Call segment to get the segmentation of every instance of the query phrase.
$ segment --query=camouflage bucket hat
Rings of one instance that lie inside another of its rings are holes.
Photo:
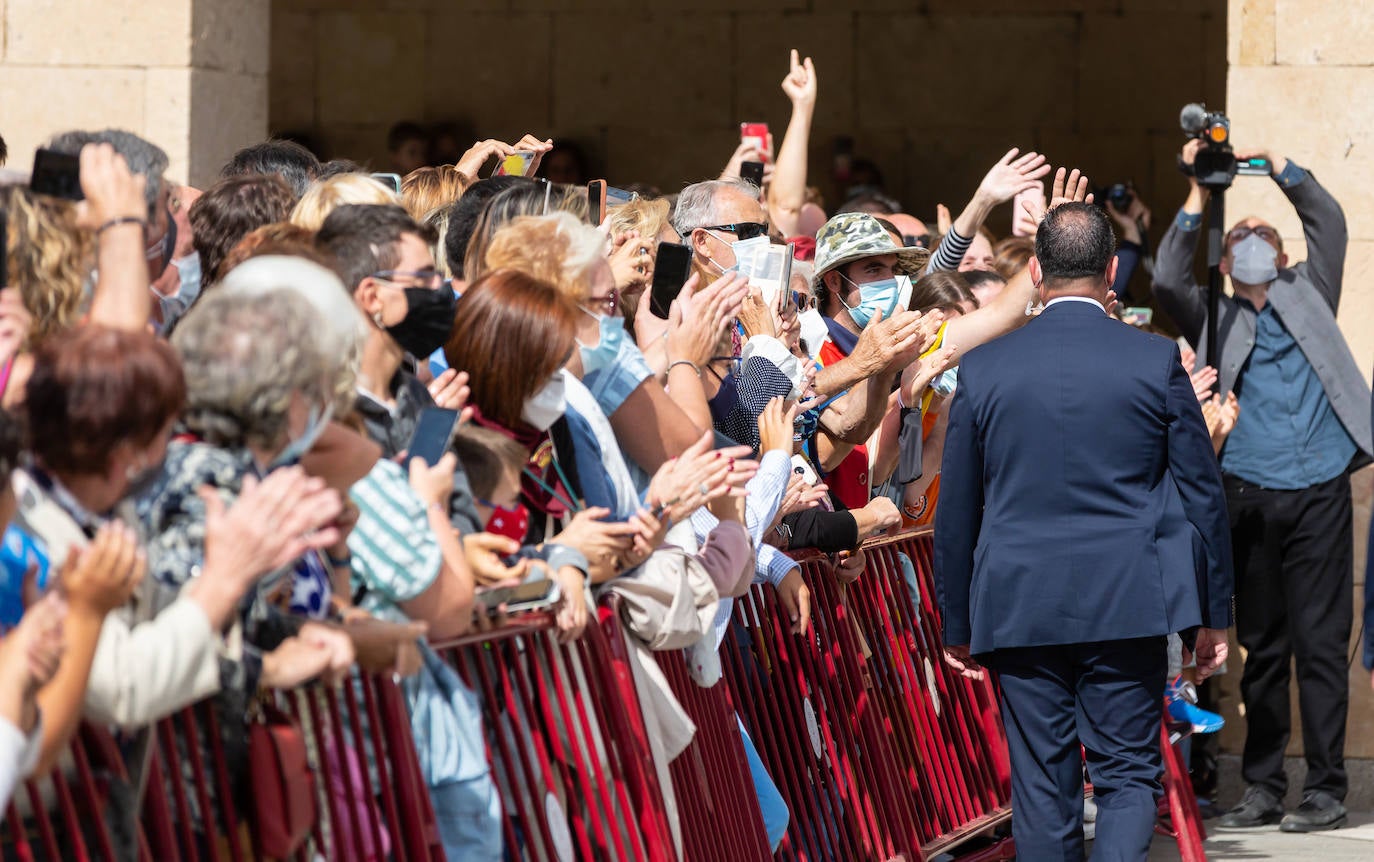
[[[923,272],[930,254],[926,249],[898,246],[873,215],[865,213],[843,213],[832,218],[823,225],[816,237],[815,272],[811,284],[818,284],[825,273],[859,259],[896,253],[898,261],[894,268],[895,273],[917,277]]]

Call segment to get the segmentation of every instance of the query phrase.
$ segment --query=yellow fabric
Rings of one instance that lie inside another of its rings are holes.
[[[946,320],[941,325],[931,346],[921,354],[918,361],[923,361],[942,348],[948,323]],[[920,409],[924,416],[935,394],[933,390],[927,387],[921,397]]]

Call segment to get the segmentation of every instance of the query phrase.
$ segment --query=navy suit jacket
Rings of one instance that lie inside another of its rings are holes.
[[[946,644],[968,644],[975,655],[1001,649],[1157,636],[1202,626],[1224,628],[1231,623],[1233,579],[1228,517],[1221,477],[1197,399],[1175,343],[1116,321],[1090,302],[1068,301],[1054,304],[1023,328],[969,352],[962,360],[957,391],[950,406],[935,530],[935,573]]]

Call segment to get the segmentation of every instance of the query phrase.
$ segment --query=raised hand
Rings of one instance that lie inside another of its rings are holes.
[[[132,173],[123,157],[108,144],[85,144],[79,156],[79,180],[85,199],[76,206],[78,226],[90,230],[95,230],[115,219],[137,219],[146,223],[149,215],[145,194],[146,178],[141,174]]]
[[[109,521],[100,527],[92,543],[86,548],[73,550],[68,554],[59,577],[58,585],[71,608],[101,617],[126,603],[146,574],[147,568],[146,554],[139,546],[134,530],[117,521]]]
[[[206,570],[253,581],[290,563],[309,550],[325,549],[338,543],[341,535],[335,525],[344,511],[342,498],[321,479],[308,476],[298,467],[276,469],[263,481],[247,476],[232,506],[227,509],[221,496],[212,488],[202,487],[198,492],[206,507],[204,554]]]
[[[785,400],[781,395],[770,400],[758,417],[757,424],[760,441],[760,454],[772,451],[781,451],[790,455],[793,450],[793,424],[798,414],[798,404],[794,401],[791,406],[785,408]]]
[[[693,291],[695,275],[688,279],[678,297],[671,305],[667,333],[667,348],[670,361],[682,359],[689,360],[703,368],[717,352],[717,348],[732,322],[739,313],[748,290],[748,280],[737,272],[729,272],[701,291]]]
[[[1217,370],[1210,366],[1205,366],[1191,373],[1190,378],[1195,394],[1199,402],[1204,402],[1212,398],[1212,389],[1218,379]]]
[[[465,372],[449,368],[429,383],[427,388],[437,407],[460,411],[459,423],[464,423],[470,419],[473,411],[466,406],[470,396],[469,375]]]
[[[790,53],[790,69],[788,75],[782,80],[781,88],[795,107],[814,108],[817,95],[817,78],[811,57],[807,57],[800,63],[797,49],[792,49]]]
[[[1076,168],[1070,171],[1061,166],[1056,172],[1052,186],[1051,199],[1047,211],[1055,208],[1066,203],[1074,202],[1093,203],[1093,195],[1089,192],[1090,184],[1089,179]]]
[[[511,145],[492,138],[474,143],[460,158],[455,166],[459,172],[472,179],[477,179],[483,167],[493,156],[503,158],[513,153],[516,149]]]
[[[1004,203],[1017,195],[1038,188],[1040,178],[1048,174],[1050,169],[1044,156],[1034,152],[1029,152],[1018,157],[1019,150],[1013,147],[990,169],[981,182],[976,193],[991,203]]]
[[[613,239],[608,260],[612,270],[616,287],[623,293],[627,290],[647,284],[651,276],[653,260],[650,250],[652,246],[651,241],[640,237],[638,231],[630,231],[619,234]]]

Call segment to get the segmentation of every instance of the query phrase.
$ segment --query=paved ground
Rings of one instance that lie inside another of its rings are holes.
[[[1217,862],[1228,860],[1283,860],[1287,862],[1366,862],[1374,858],[1374,813],[1356,813],[1351,815],[1349,825],[1341,830],[1305,835],[1294,835],[1279,832],[1275,826],[1259,832],[1222,832],[1211,828],[1205,847],[1208,859]],[[1165,838],[1156,838],[1149,858],[1151,862],[1170,862],[1180,859],[1176,846]]]

